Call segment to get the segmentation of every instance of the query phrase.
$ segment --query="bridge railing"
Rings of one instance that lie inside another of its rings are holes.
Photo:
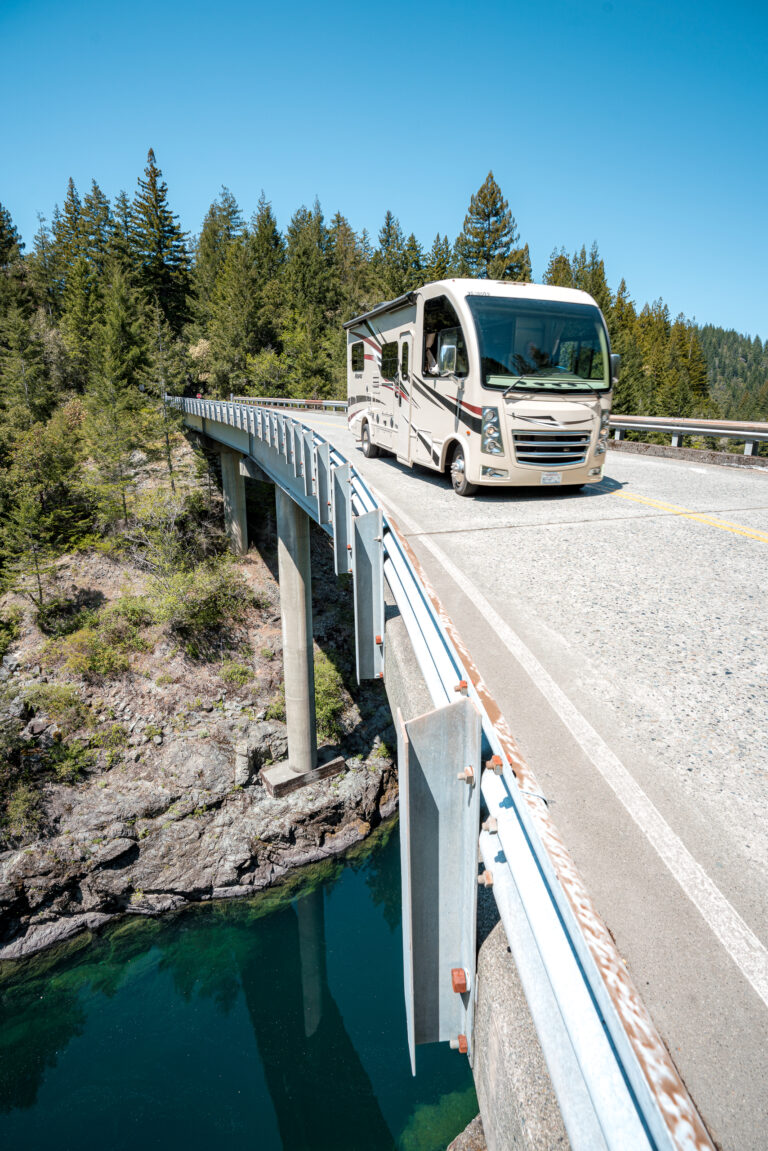
[[[671,434],[673,447],[682,447],[683,436],[691,436],[733,440],[745,443],[744,454],[748,456],[756,456],[759,443],[768,442],[768,424],[755,422],[710,420],[689,418],[650,417],[627,415],[611,415],[609,428],[614,434],[614,440],[619,441],[623,440],[627,432],[655,432]]]
[[[536,779],[522,757],[504,719],[463,642],[430,585],[396,520],[384,511],[364,479],[324,437],[286,413],[272,410],[265,404],[170,398],[185,414],[187,423],[222,443],[250,455],[263,471],[306,509],[329,535],[350,528],[347,519],[325,512],[325,495],[336,487],[334,475],[350,486],[352,516],[360,519],[375,511],[379,516],[383,572],[409,634],[410,641],[436,708],[451,704],[460,692],[470,697],[481,717],[485,767],[479,780],[488,815],[480,835],[480,849],[534,1021],[572,1147],[577,1151],[607,1148],[616,1151],[656,1148],[696,1151],[712,1147],[705,1128],[603,922],[597,912],[555,826]]]
[[[611,415],[609,428],[614,434],[613,439],[619,442],[624,439],[627,432],[655,432],[671,434],[673,447],[682,447],[683,436],[691,436],[733,440],[744,443],[744,455],[755,456],[760,443],[768,441],[768,423],[690,418],[654,417],[627,415]],[[341,400],[295,399],[230,395],[230,402],[259,406],[300,410],[315,410],[346,411],[348,402]]]

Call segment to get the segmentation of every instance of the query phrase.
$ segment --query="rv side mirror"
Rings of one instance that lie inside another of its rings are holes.
[[[611,370],[612,382],[617,382],[620,368],[621,358],[620,354],[611,354],[610,358],[611,364]]]
[[[438,365],[441,374],[455,374],[457,358],[457,349],[456,345],[446,344],[440,347]]]

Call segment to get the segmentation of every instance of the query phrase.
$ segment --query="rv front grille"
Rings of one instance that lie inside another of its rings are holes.
[[[561,433],[554,430],[540,433],[513,433],[513,441],[517,463],[541,467],[554,467],[565,465],[581,464],[585,462],[591,438],[589,432],[577,433]]]

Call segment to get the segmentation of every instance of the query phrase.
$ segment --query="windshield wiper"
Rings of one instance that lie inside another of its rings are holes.
[[[502,394],[502,398],[506,398],[508,394],[514,390],[521,385],[524,387],[526,386],[526,381],[520,376],[515,382],[507,387]]]

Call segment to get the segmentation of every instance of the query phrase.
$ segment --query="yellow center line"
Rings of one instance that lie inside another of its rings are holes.
[[[688,509],[674,505],[640,496],[631,495],[626,493],[615,493],[619,498],[635,502],[662,510],[674,515],[693,520],[742,536],[768,542],[768,532],[750,528],[741,525],[713,519],[705,514],[696,513]]]

